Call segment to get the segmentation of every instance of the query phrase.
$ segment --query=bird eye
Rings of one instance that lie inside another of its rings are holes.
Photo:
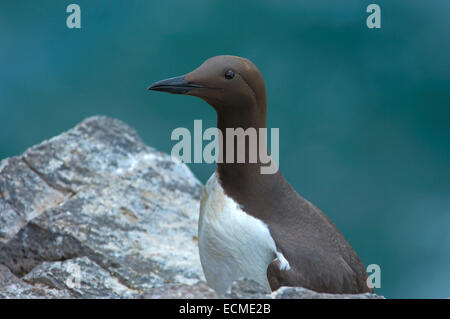
[[[230,80],[230,79],[234,78],[235,74],[233,70],[230,69],[226,71],[224,75],[226,79]]]

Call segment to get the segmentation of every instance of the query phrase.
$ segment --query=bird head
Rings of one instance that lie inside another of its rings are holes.
[[[234,112],[236,115],[250,113],[254,114],[263,113],[265,118],[266,108],[266,96],[264,80],[261,74],[257,68],[250,60],[239,57],[227,55],[223,55],[210,58],[193,71],[184,75],[170,78],[153,83],[148,89],[149,90],[188,95],[199,97],[212,106],[219,113],[229,113]]]

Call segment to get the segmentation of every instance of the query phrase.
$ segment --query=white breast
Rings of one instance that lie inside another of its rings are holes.
[[[210,178],[204,188],[201,200],[198,234],[200,257],[204,273],[209,286],[222,296],[230,286],[234,280],[244,277],[254,280],[271,292],[266,273],[269,263],[278,258],[282,264],[280,268],[289,270],[289,264],[281,253],[277,252],[274,240],[271,236],[268,227],[260,220],[244,212],[234,200],[226,195],[217,178],[215,172]]]

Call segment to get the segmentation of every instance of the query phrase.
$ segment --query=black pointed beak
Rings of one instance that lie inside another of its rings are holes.
[[[204,88],[204,86],[192,83],[185,81],[185,75],[181,75],[183,76],[175,77],[159,81],[154,83],[148,87],[148,90],[160,91],[165,92],[177,94],[184,94],[188,92],[193,89]]]

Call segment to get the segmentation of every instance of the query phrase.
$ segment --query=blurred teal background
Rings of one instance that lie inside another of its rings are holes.
[[[232,54],[249,58],[258,66],[265,78],[269,102],[269,127],[280,127],[280,165],[284,174],[298,192],[321,208],[338,226],[359,254],[366,265],[374,263],[381,266],[381,288],[376,291],[389,297],[450,297],[450,67],[449,0],[413,1],[297,1],[108,1],[104,0],[38,1],[0,1],[0,159],[20,154],[28,147],[69,129],[86,117],[97,114],[104,114],[121,119],[135,128],[147,143],[168,153],[174,144],[170,139],[170,132],[177,127],[193,128],[193,119],[204,119],[204,128],[215,125],[215,112],[200,99],[145,91],[153,81],[189,72],[209,57],[221,54]],[[68,29],[66,25],[66,6],[71,3],[79,3],[82,13],[82,30]],[[366,6],[374,2],[381,6],[382,29],[366,28]],[[192,163],[190,167],[203,183],[214,170],[214,165]]]

